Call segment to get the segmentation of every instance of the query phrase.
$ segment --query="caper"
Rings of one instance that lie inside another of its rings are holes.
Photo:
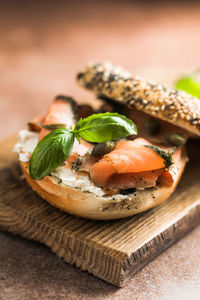
[[[175,134],[171,134],[166,137],[166,141],[170,144],[174,146],[178,146],[177,147],[185,144],[186,142],[186,141],[185,137],[180,134],[179,134],[173,133]]]
[[[91,154],[94,156],[101,156],[110,152],[115,148],[115,143],[112,141],[107,141],[109,142],[101,143],[100,143],[94,146],[94,147]]]
[[[157,120],[153,119],[148,119],[150,120],[146,120],[144,124],[144,129],[147,134],[152,136],[157,134],[160,128],[159,122]]]

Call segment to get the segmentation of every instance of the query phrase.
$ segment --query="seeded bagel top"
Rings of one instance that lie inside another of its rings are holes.
[[[152,116],[169,122],[185,129],[193,134],[200,135],[200,100],[187,94],[185,92],[161,85],[151,81],[136,76],[132,76],[131,74],[120,67],[115,65],[110,62],[104,62],[102,63],[90,63],[77,75],[77,79],[80,85],[95,92],[98,96],[102,96],[116,101],[127,106],[144,112]]]

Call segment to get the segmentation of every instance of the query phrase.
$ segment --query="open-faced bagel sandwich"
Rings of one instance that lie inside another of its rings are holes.
[[[102,99],[102,104],[98,110],[93,110],[90,105],[79,106],[71,97],[58,96],[50,106],[46,115],[29,122],[29,128],[21,131],[19,142],[14,148],[19,154],[20,165],[30,186],[43,198],[60,209],[74,215],[91,219],[101,220],[122,218],[140,213],[157,205],[167,199],[174,191],[181,177],[188,159],[185,146],[188,137],[200,135],[200,106],[199,101],[183,92],[161,86],[137,77],[133,77],[127,72],[109,62],[104,63],[91,63],[78,73],[77,80],[80,85],[94,92],[97,98]]]

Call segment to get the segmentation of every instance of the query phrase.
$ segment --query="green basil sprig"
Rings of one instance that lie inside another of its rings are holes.
[[[175,85],[175,88],[178,89],[183,90],[187,93],[192,95],[198,98],[200,98],[200,70],[198,70],[188,75],[181,77],[183,78],[178,79]]]
[[[66,128],[62,129],[58,129],[54,130],[44,137],[37,145],[34,151],[30,160],[29,169],[30,176],[34,179],[39,179],[47,175],[63,162],[70,153],[72,149],[74,141],[74,133]]]
[[[54,126],[44,126],[48,129],[54,129],[38,143],[31,157],[29,167],[30,176],[34,179],[38,180],[51,173],[54,169],[62,164],[62,162],[66,160],[73,148],[75,137],[80,142],[82,138],[89,142],[100,143],[118,139],[130,135],[137,135],[137,127],[133,122],[124,116],[117,113],[101,113],[99,114],[94,114],[84,119],[80,119],[75,127],[71,130],[66,128],[65,124],[61,124],[62,128],[59,127],[59,124],[51,124]]]

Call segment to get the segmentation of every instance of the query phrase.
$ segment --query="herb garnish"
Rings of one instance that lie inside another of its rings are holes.
[[[133,134],[136,135],[137,133],[137,128],[135,124],[130,120],[124,116],[117,113],[110,113],[106,113],[94,114],[84,119],[80,119],[75,127],[71,130],[66,128],[65,124],[61,124],[61,128],[55,129],[57,124],[53,124],[53,127],[44,126],[49,129],[53,128],[54,130],[44,137],[37,145],[34,151],[30,160],[29,168],[30,176],[34,179],[40,179],[48,174],[54,170],[54,169],[62,164],[62,162],[66,160],[73,148],[75,137],[80,143],[82,138],[89,142],[102,143],[128,136]]]
[[[173,164],[172,153],[168,152],[167,152],[163,150],[158,147],[150,145],[145,145],[145,147],[150,148],[156,152],[158,154],[164,159],[164,161],[166,168],[168,168]]]
[[[183,90],[187,93],[192,95],[198,98],[200,98],[200,70],[196,70],[196,71],[184,76],[183,77],[178,79],[175,85],[175,88],[178,89]]]

